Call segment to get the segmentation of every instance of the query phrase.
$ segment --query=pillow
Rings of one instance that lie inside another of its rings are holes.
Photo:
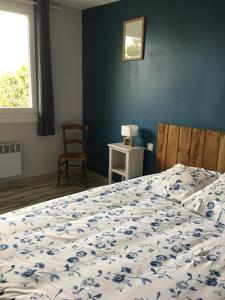
[[[220,177],[220,173],[206,170],[202,168],[189,167],[179,164],[178,164],[173,167],[161,173],[157,174],[158,176],[152,178],[146,182],[146,189],[159,196],[180,202],[182,203],[185,199],[208,185],[212,183]]]
[[[157,188],[158,186],[159,194],[163,194],[164,193],[164,189],[167,183],[169,177],[175,177],[180,178],[181,174],[184,172],[185,168],[184,166],[180,164],[176,164],[171,168],[163,172],[149,175],[147,180],[143,182],[141,182],[143,183],[139,186],[146,190],[152,191],[157,193]]]
[[[183,206],[201,215],[213,220],[218,221],[225,223],[225,174],[224,174],[220,176],[220,178],[210,185],[190,197],[189,197],[183,202]]]

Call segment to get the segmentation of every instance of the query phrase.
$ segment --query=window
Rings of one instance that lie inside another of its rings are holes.
[[[0,76],[0,122],[28,122],[36,120],[36,98],[35,57],[34,32],[33,17],[33,13],[32,9],[21,5],[16,6],[12,5],[0,4]]]

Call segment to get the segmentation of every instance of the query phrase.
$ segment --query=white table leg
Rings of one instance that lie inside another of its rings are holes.
[[[130,163],[129,162],[130,158],[129,153],[130,152],[126,153],[126,160],[125,165],[126,163],[125,170],[125,180],[128,180],[129,179],[130,169]]]
[[[111,184],[112,182],[112,163],[113,155],[113,151],[110,147],[109,152],[109,164],[108,179],[108,183]]]

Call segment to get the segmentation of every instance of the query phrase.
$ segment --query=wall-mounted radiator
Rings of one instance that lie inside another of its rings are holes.
[[[22,174],[21,167],[21,144],[17,142],[11,142],[9,143],[0,143],[0,178],[4,178],[21,175]]]

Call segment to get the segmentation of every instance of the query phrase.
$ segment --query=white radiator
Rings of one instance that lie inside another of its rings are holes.
[[[0,143],[0,178],[4,178],[21,175],[22,174],[21,167],[21,144],[17,142],[11,142],[9,143]]]

